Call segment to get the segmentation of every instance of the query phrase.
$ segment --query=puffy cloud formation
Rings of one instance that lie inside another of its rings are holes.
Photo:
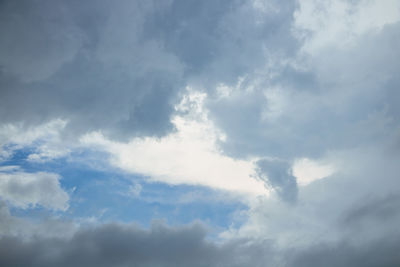
[[[47,208],[57,210],[64,210],[68,209],[68,204],[69,196],[60,186],[59,180],[60,178],[58,174],[44,172],[30,173],[25,172],[11,166],[0,167],[0,198],[9,202],[13,205],[19,207],[26,209],[30,206],[40,205]]]

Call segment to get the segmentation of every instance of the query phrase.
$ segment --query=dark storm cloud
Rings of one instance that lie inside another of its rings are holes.
[[[200,225],[196,224],[183,227],[167,227],[157,222],[148,231],[135,226],[112,224],[108,224],[92,228],[83,228],[69,239],[57,238],[45,238],[38,236],[26,240],[13,236],[1,236],[0,241],[0,262],[1,266],[15,267],[20,266],[44,267],[51,266],[83,266],[87,267],[96,266],[140,266],[188,266],[192,267],[221,266],[249,266],[253,267],[280,266],[285,267],[306,266],[310,267],[329,266],[357,267],[366,266],[398,266],[400,259],[398,252],[400,248],[400,240],[398,232],[388,237],[357,245],[346,239],[336,243],[323,243],[306,247],[279,248],[270,241],[240,240],[233,240],[220,244],[205,240],[205,229]]]
[[[0,265],[12,267],[17,266],[39,266],[43,267],[50,266],[84,266],[88,267],[95,266],[225,266],[243,266],[251,262],[251,266],[264,266],[264,260],[268,257],[267,244],[261,243],[263,250],[248,244],[246,240],[232,242],[221,245],[217,245],[205,239],[205,230],[202,226],[197,224],[184,227],[170,228],[158,223],[153,225],[149,231],[133,226],[110,224],[101,226],[96,228],[82,229],[75,234],[71,239],[34,238],[27,242],[15,237],[1,237],[0,242]]]

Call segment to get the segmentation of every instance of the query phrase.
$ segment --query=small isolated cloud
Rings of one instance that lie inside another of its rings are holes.
[[[25,209],[37,206],[42,206],[48,209],[66,211],[68,208],[69,195],[60,187],[60,176],[54,173],[43,172],[29,173],[23,171],[19,169],[11,169],[3,166],[0,170],[0,198],[10,203],[14,206]]]

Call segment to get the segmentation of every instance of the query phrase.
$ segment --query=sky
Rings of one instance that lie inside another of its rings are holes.
[[[2,0],[0,6],[0,266],[171,267],[241,267],[400,266],[400,0],[203,0],[120,0],[116,1],[98,0]]]

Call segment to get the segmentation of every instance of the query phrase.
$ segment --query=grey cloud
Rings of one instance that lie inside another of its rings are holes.
[[[162,136],[173,129],[170,118],[177,100],[179,90],[184,86],[182,82],[182,67],[179,59],[164,50],[162,40],[146,40],[141,37],[143,20],[151,10],[143,1],[127,1],[114,5],[108,5],[99,2],[90,13],[85,3],[80,11],[74,2],[54,1],[37,2],[34,8],[29,7],[29,1],[16,4],[4,1],[1,6],[2,12],[7,13],[2,19],[7,22],[1,29],[2,39],[11,42],[0,47],[3,54],[10,55],[1,62],[2,72],[0,77],[1,95],[0,122],[5,123],[24,122],[27,126],[36,125],[53,119],[60,118],[69,121],[66,131],[73,137],[92,130],[100,130],[114,138],[125,139],[137,135],[149,135]],[[22,31],[29,31],[29,35],[22,32],[16,33],[12,26],[17,19]],[[77,45],[70,49],[65,38]],[[15,55],[10,52],[11,46],[16,51]],[[71,34],[70,28],[79,33]],[[15,35],[18,40],[11,39]]]
[[[365,221],[372,221],[378,223],[382,223],[395,220],[400,221],[400,204],[400,195],[394,195],[392,194],[381,198],[367,199],[361,204],[352,208],[347,214],[343,216],[342,221],[343,225],[348,226],[353,226],[358,227]]]
[[[24,1],[3,1],[0,5],[0,11],[1,21],[0,32],[3,37],[0,41],[0,65],[4,74],[13,75],[27,82],[45,79],[52,75],[55,72],[65,63],[73,60],[84,41],[82,33],[74,22],[72,17],[64,7],[62,1],[44,1],[40,2]]]
[[[16,239],[20,238],[24,240],[38,237],[39,238],[68,238],[72,236],[79,228],[77,223],[73,221],[63,218],[52,217],[42,218],[38,220],[37,219],[30,219],[25,217],[21,217],[13,216],[10,211],[5,201],[0,201],[0,237],[12,237]]]
[[[374,148],[336,153],[330,156],[330,160],[340,166],[341,170],[328,177],[298,188],[297,201],[290,206],[277,199],[273,198],[262,200],[251,208],[248,212],[249,220],[234,234],[240,236],[251,236],[255,238],[262,237],[274,240],[284,249],[293,249],[293,256],[297,250],[301,254],[313,254],[313,250],[320,244],[327,249],[322,252],[328,256],[330,249],[334,258],[336,251],[344,253],[343,257],[351,259],[353,255],[346,253],[345,246],[356,253],[361,253],[379,243],[397,246],[399,240],[390,241],[390,237],[399,238],[398,226],[400,222],[399,190],[398,181],[398,156],[394,157],[392,153]],[[378,261],[381,256],[375,255]],[[311,264],[307,266],[315,266]]]
[[[210,116],[227,135],[226,141],[219,145],[228,154],[235,157],[246,157],[250,155],[262,157],[279,157],[286,160],[290,160],[296,157],[320,157],[329,150],[354,148],[374,143],[384,143],[386,139],[395,138],[392,134],[399,125],[399,110],[397,105],[399,81],[397,73],[400,66],[395,59],[399,57],[398,49],[399,41],[398,37],[399,23],[384,26],[381,31],[360,36],[353,46],[341,50],[332,46],[315,56],[300,54],[285,62],[284,58],[272,66],[260,70],[260,74],[248,75],[238,90],[234,90],[229,97],[209,99],[207,104],[210,110]],[[270,91],[277,93],[280,98],[267,98]]]
[[[269,246],[263,244],[263,249],[257,249],[245,242],[245,240],[218,245],[205,239],[205,229],[198,224],[182,227],[167,227],[157,222],[148,230],[129,225],[109,224],[94,228],[84,228],[79,231],[70,239],[36,238],[29,241],[23,241],[16,237],[1,237],[0,242],[0,265],[5,266],[64,266],[175,266],[243,266],[249,263],[253,266],[265,266],[264,260],[269,256],[266,249]]]
[[[211,33],[217,41],[212,50],[213,56],[204,69],[195,75],[190,75],[190,83],[201,88],[207,88],[211,95],[215,93],[214,88],[220,83],[231,85],[236,84],[238,78],[250,75],[254,72],[273,61],[277,55],[283,58],[290,57],[296,50],[298,43],[291,33],[290,26],[292,22],[292,16],[297,4],[295,1],[287,1],[284,3],[276,1],[270,1],[266,4],[270,8],[264,9],[256,7],[255,2],[243,1],[237,1],[237,7],[228,7],[229,12],[224,13],[222,18]]]
[[[148,1],[123,1],[111,4],[105,1],[37,2],[33,8],[26,2],[1,1],[1,17],[0,66],[0,123],[23,122],[28,125],[34,125],[56,118],[68,119],[67,133],[76,136],[87,131],[101,130],[113,138],[125,139],[139,135],[162,135],[174,129],[169,121],[181,89],[188,84],[208,90],[210,98],[207,102],[210,118],[226,133],[226,141],[219,143],[224,152],[238,158],[259,157],[277,157],[287,162],[297,157],[325,157],[328,162],[338,163],[338,173],[300,188],[289,173],[287,163],[259,162],[259,176],[276,189],[282,199],[294,202],[291,206],[278,200],[263,201],[251,208],[248,222],[242,228],[256,231],[254,240],[238,240],[218,245],[207,240],[205,230],[198,225],[178,228],[157,225],[149,230],[113,224],[81,230],[68,240],[40,236],[25,243],[15,234],[3,234],[0,243],[0,265],[9,266],[227,266],[311,266],[399,266],[399,233],[398,130],[399,122],[399,24],[386,25],[381,31],[366,33],[345,49],[329,47],[315,57],[299,53],[302,43],[291,35],[296,1],[272,1],[270,10],[256,9],[247,1],[173,1],[160,3]],[[242,84],[227,97],[221,97],[213,90],[218,83],[235,86],[239,76],[243,78]],[[0,226],[18,224],[4,208],[0,208]],[[256,239],[261,237],[274,241],[257,243]],[[270,89],[278,96],[267,97]],[[276,250],[274,240],[283,247]]]
[[[40,205],[48,209],[61,210],[68,210],[69,195],[61,188],[59,180],[60,178],[57,174],[44,172],[29,173],[18,170],[16,171],[0,171],[0,198],[9,202],[13,205],[18,207],[25,208],[32,206]]]
[[[276,1],[271,1],[267,4],[272,6],[273,11],[266,12],[256,7],[252,2],[239,0],[231,1],[224,0],[212,1],[186,1],[176,0],[169,7],[157,10],[153,20],[147,20],[145,35],[150,36],[154,35],[161,36],[165,43],[166,49],[173,52],[187,67],[187,73],[191,76],[199,75],[203,78],[203,86],[207,84],[206,80],[217,82],[234,82],[238,76],[245,74],[257,66],[262,66],[265,62],[263,49],[267,48],[282,51],[290,51],[289,47],[297,41],[290,35],[290,15],[296,6],[295,0],[283,3]]]
[[[133,225],[111,224],[81,227],[75,234],[60,238],[49,235],[45,235],[42,228],[58,230],[65,233],[63,225],[56,224],[56,228],[47,226],[43,223],[36,226],[11,216],[5,207],[1,208],[0,225],[9,225],[9,231],[3,231],[0,241],[0,265],[11,266],[22,266],[28,264],[32,266],[214,266],[309,266],[396,266],[400,263],[397,251],[400,243],[400,236],[398,230],[400,209],[398,203],[399,190],[398,186],[398,157],[385,150],[378,154],[376,148],[368,150],[340,152],[331,156],[342,162],[342,168],[347,171],[312,183],[298,191],[298,199],[292,206],[273,198],[263,200],[249,210],[249,219],[242,228],[256,229],[255,235],[238,235],[224,242],[215,242],[208,239],[206,229],[198,224],[181,227],[170,227],[156,222],[148,231]],[[287,163],[265,166],[266,171],[273,169],[278,174],[287,168]],[[24,235],[19,234],[18,225],[28,225],[38,234],[34,235],[24,232]],[[21,236],[32,236],[27,241]]]
[[[100,130],[110,137],[125,140],[135,136],[161,136],[173,130],[170,120],[182,89],[188,84],[208,89],[212,93],[215,85],[221,82],[233,84],[238,76],[245,75],[257,67],[265,64],[265,50],[277,49],[286,55],[296,40],[290,35],[290,16],[296,5],[293,0],[282,4],[273,1],[273,10],[267,12],[253,6],[249,1],[173,1],[167,2],[139,1],[122,1],[112,4],[106,1],[87,2],[61,1],[43,1],[33,4],[28,1],[3,1],[1,5],[2,19],[0,48],[2,55],[0,79],[1,92],[0,103],[0,123],[22,122],[28,126],[35,125],[57,118],[69,120],[66,132],[73,137],[89,131]]]
[[[257,163],[257,167],[256,171],[259,179],[263,180],[268,186],[272,187],[283,200],[290,202],[296,201],[298,192],[297,184],[296,179],[291,173],[290,165],[287,162],[263,160],[259,160]]]
[[[369,267],[378,266],[392,267],[400,265],[400,257],[398,253],[400,246],[400,241],[398,233],[393,236],[389,236],[371,243],[355,246],[344,241],[337,244],[320,244],[310,247],[306,250],[295,251],[291,251],[294,255],[290,255],[289,266],[307,267],[314,266],[350,266],[367,266]]]
[[[271,241],[237,239],[218,244],[207,240],[205,228],[199,224],[177,227],[168,227],[161,223],[155,223],[147,230],[133,225],[107,224],[95,227],[83,227],[70,238],[53,238],[37,237],[27,240],[14,236],[0,236],[0,265],[5,266],[39,266],[43,267],[50,266],[116,266],[207,266],[260,266],[280,266],[284,267],[305,266],[311,267],[324,266],[396,266],[400,263],[400,259],[397,252],[400,247],[400,236],[396,234],[383,238],[361,244],[355,244],[349,239],[344,239],[336,243],[321,243],[309,246],[280,248]]]

